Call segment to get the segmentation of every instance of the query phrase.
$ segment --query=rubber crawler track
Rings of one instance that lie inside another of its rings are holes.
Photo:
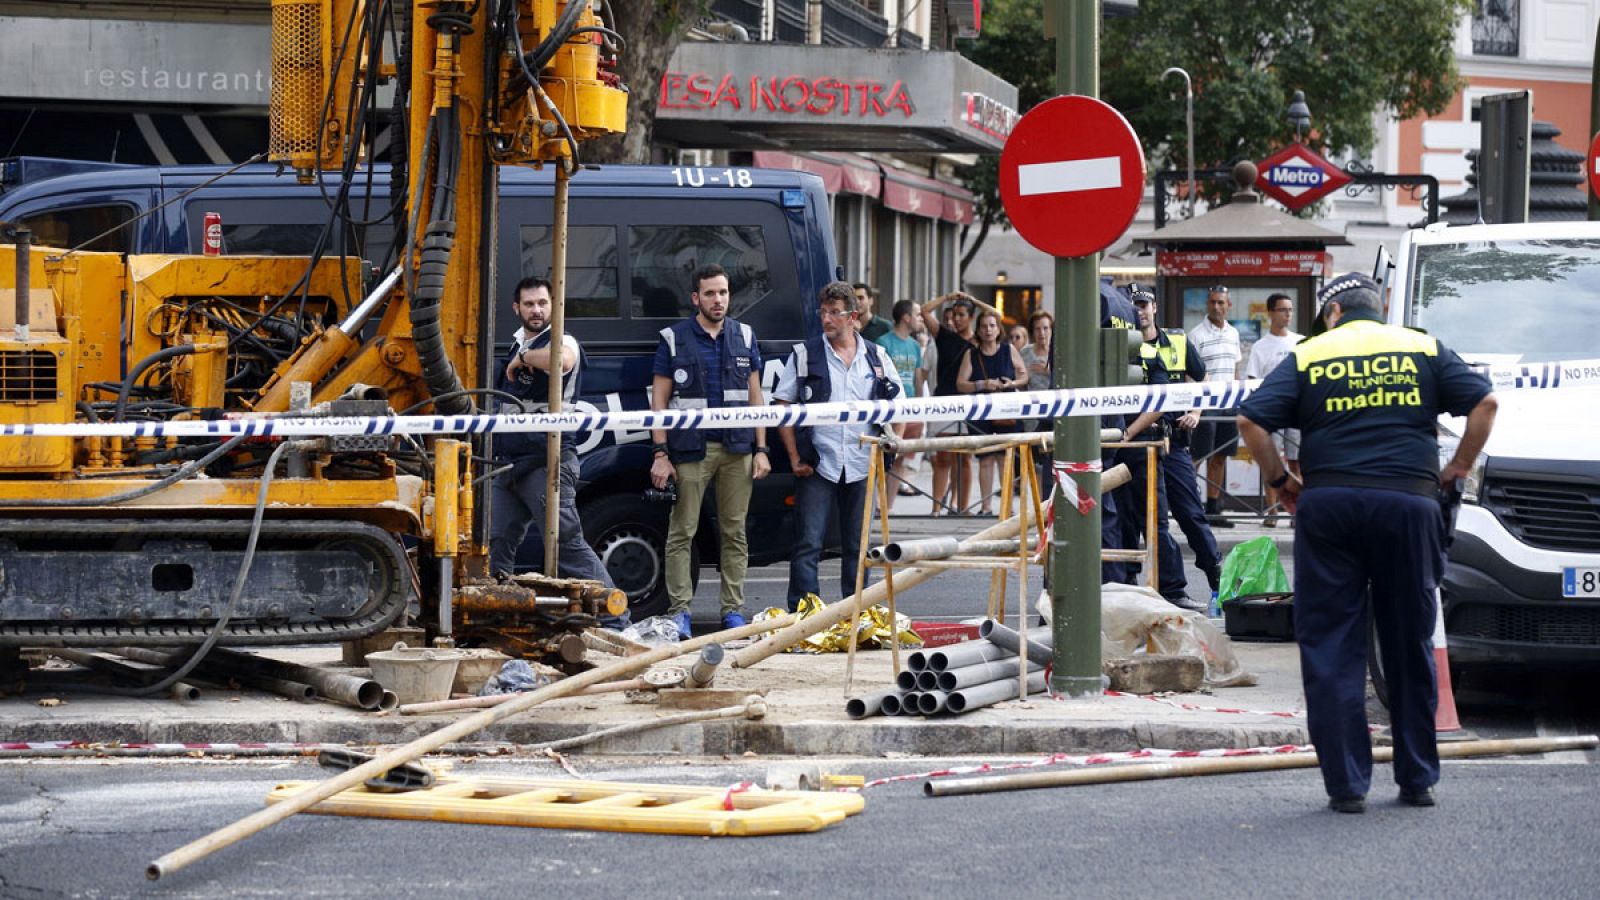
[[[389,626],[403,613],[411,597],[412,578],[403,547],[395,535],[375,526],[355,521],[269,520],[262,525],[261,546],[268,547],[278,540],[354,541],[368,549],[368,558],[378,569],[376,577],[390,589],[351,618],[325,622],[270,625],[249,621],[230,623],[219,643],[225,646],[254,646],[293,643],[324,643],[359,639]],[[109,622],[0,624],[0,646],[66,647],[71,646],[177,646],[202,643],[216,622],[210,620],[189,622],[158,621],[142,625]],[[33,538],[61,536],[84,540],[102,537],[107,546],[116,538],[131,533],[152,539],[173,538],[208,541],[221,537],[240,543],[249,535],[250,523],[244,520],[32,519],[0,519],[0,539],[10,538],[24,544]],[[73,555],[67,564],[84,564],[93,556],[91,551]]]

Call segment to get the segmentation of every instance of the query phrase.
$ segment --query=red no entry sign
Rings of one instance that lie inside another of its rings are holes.
[[[1033,247],[1059,257],[1083,257],[1104,249],[1124,233],[1136,214],[1144,188],[1144,157],[1136,134],[1123,116],[1112,107],[1093,97],[1072,95],[1053,98],[1035,107],[1019,120],[1003,148],[1000,167],[1000,189],[1004,208],[1014,227]]]
[[[1590,145],[1586,160],[1586,178],[1594,197],[1600,197],[1600,133],[1597,133]]]

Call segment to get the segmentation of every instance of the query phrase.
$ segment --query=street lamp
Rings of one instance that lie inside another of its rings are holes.
[[[1295,129],[1295,142],[1300,143],[1302,130],[1308,129],[1311,121],[1311,113],[1305,99],[1304,91],[1296,90],[1293,94],[1291,102],[1287,109],[1286,120]]]
[[[1170,67],[1161,74],[1163,79],[1175,73],[1181,75],[1185,83],[1186,105],[1187,153],[1188,189],[1184,215],[1186,219],[1192,217],[1196,198],[1193,104],[1192,82],[1189,73],[1181,67]]]

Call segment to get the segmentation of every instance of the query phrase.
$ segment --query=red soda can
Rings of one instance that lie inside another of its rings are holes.
[[[222,222],[220,214],[215,212],[207,212],[204,216],[204,227],[203,254],[207,256],[217,256],[222,254]]]

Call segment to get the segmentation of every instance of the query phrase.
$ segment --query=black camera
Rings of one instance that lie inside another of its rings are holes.
[[[664,488],[658,489],[652,487],[646,488],[643,492],[643,498],[648,501],[675,503],[679,497],[675,480],[668,479]]]

